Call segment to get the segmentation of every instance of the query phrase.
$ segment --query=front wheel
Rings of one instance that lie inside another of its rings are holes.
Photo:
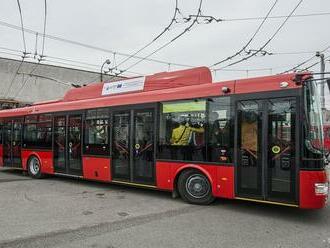
[[[197,170],[185,170],[180,176],[178,180],[178,189],[179,193],[183,200],[189,203],[202,205],[206,205],[212,203],[215,199],[212,194],[212,190],[211,185],[208,179],[204,174]]]
[[[29,159],[28,166],[28,171],[29,175],[33,178],[39,179],[43,177],[43,176],[41,172],[41,164],[38,158],[34,156],[33,156]]]

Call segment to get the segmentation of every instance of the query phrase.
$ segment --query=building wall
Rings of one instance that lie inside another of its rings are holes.
[[[70,87],[54,81],[55,80],[62,82],[81,84],[87,84],[100,81],[100,74],[95,72],[87,71],[56,66],[39,64],[36,68],[36,63],[24,62],[19,70],[19,74],[15,75],[21,61],[4,58],[0,58],[0,99],[13,99],[22,102],[26,102],[30,103],[38,101],[52,100],[61,98]],[[105,76],[104,80],[115,79],[110,76]],[[39,76],[29,76],[29,74],[37,75]]]

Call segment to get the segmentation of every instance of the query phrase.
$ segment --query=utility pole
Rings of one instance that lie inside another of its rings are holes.
[[[325,97],[324,93],[325,85],[324,79],[325,67],[324,54],[319,52],[316,52],[316,56],[320,58],[320,76],[321,82],[320,84],[321,106],[323,112],[325,109]]]

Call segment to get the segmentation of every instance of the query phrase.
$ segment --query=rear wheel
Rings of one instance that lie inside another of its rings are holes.
[[[41,172],[41,164],[39,160],[36,156],[31,156],[28,163],[28,171],[29,175],[33,178],[39,179],[43,177],[42,173]]]
[[[183,171],[178,180],[178,189],[179,193],[183,200],[190,203],[195,204],[206,205],[212,203],[214,200],[212,193],[211,185],[208,179],[204,174],[197,170],[187,170]]]

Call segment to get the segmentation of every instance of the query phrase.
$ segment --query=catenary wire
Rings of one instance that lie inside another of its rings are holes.
[[[319,64],[321,62],[319,61],[317,62],[316,62],[309,66],[303,69],[302,70],[302,71],[306,71],[315,66]],[[324,58],[324,59],[328,59],[330,56],[330,55],[329,55]]]
[[[264,19],[264,17],[249,17],[245,18],[237,18],[225,19],[221,19],[222,22],[226,22],[243,21],[251,21]],[[326,12],[324,13],[317,13],[303,14],[299,14],[293,15],[289,18],[309,17],[320,16],[323,16],[330,15],[330,12]],[[269,16],[268,19],[281,19],[289,17],[286,15],[280,15],[278,16]]]
[[[201,9],[203,0],[200,0],[198,9],[196,17],[192,23],[186,28],[185,28],[183,32],[182,32],[160,47],[139,60],[131,65],[127,68],[121,71],[117,76],[132,68],[138,64],[146,60],[151,56],[155,54],[169,45],[181,37],[191,29],[194,25],[198,23],[197,18],[198,20],[198,17],[201,13]],[[173,65],[175,64],[170,63]]]
[[[114,54],[115,53],[120,56],[127,57],[131,56],[130,54],[119,52],[114,51],[95,46],[90,45],[64,38],[47,34],[46,33],[45,38],[57,41],[74,45],[84,47],[89,49],[101,51]],[[195,67],[192,65],[188,65],[179,63],[175,63],[156,59],[150,58],[146,59],[147,61],[164,64],[170,64],[174,66],[183,67]],[[249,17],[245,18],[235,18],[221,19],[221,20],[230,22],[233,21],[239,21],[260,20],[265,18],[263,17]],[[0,21],[0,25],[3,26],[20,31],[23,29],[21,27],[4,21]],[[291,18],[294,17],[308,17],[315,16],[330,15],[330,13],[312,13],[308,14],[292,15]],[[29,33],[35,35],[39,32],[36,31],[31,29],[24,28],[23,30],[27,33]],[[268,19],[278,19],[285,18],[288,16],[269,16]],[[133,58],[139,59],[143,58],[139,56],[134,56]]]
[[[247,43],[238,51],[232,55],[218,62],[217,62],[210,66],[213,67],[223,63],[234,58],[242,53],[252,42],[261,29],[264,24],[272,11],[278,2],[278,0],[276,0],[271,7],[266,15],[263,19],[262,21],[255,32]]]
[[[4,94],[4,97],[7,98],[8,94],[9,94],[11,89],[18,74],[18,73],[22,66],[27,55],[26,50],[26,45],[25,34],[23,18],[22,11],[20,3],[20,0],[17,0],[17,5],[20,17],[20,22],[21,26],[18,28],[20,29],[22,33],[22,37],[24,50],[21,61],[11,81],[10,82],[9,87],[7,87],[7,89]]]
[[[21,0],[17,0],[17,2],[20,18],[21,27],[22,36],[24,51],[25,53],[26,51],[26,42],[24,28],[23,19],[21,6],[20,1]]]
[[[30,72],[31,75],[36,70],[43,59],[44,54],[45,42],[46,29],[47,17],[47,0],[44,0],[44,14],[43,31],[43,35],[42,48],[42,52],[39,58],[38,57],[38,61],[35,65]],[[29,80],[29,78],[27,78],[21,85],[14,96],[15,99],[18,95],[19,95],[26,85]],[[23,79],[24,80],[24,76]]]
[[[265,17],[258,16],[260,17],[254,17],[234,18],[217,18],[213,16],[209,15],[201,15],[200,18],[204,18],[204,24],[209,24],[213,22],[221,23],[225,22],[229,22],[252,21],[261,20],[265,18]],[[308,17],[325,16],[330,15],[330,12],[324,12],[322,13],[316,13],[302,14],[292,15],[291,18]],[[282,19],[287,17],[287,15],[280,15],[276,16],[269,16],[268,19]],[[189,15],[189,18],[184,18],[187,20],[188,20],[193,17],[195,17],[195,15]]]
[[[78,69],[77,68],[78,66],[80,70],[81,69],[86,70],[92,72],[99,73],[99,65],[76,60],[70,59],[44,54],[43,59],[43,64],[46,65],[55,65],[59,64],[68,66],[66,68]],[[4,50],[12,52],[16,52],[14,53],[4,52],[0,51],[1,54],[3,54],[17,57],[21,57],[22,51],[14,49],[4,47],[0,47],[0,50]],[[143,76],[146,74],[144,74],[139,72],[131,71],[127,71],[127,73]],[[47,61],[52,63],[53,64],[48,64],[44,62],[48,62]],[[60,62],[60,61],[64,61],[65,62]],[[7,58],[10,59],[12,58]]]
[[[181,12],[180,11],[178,7],[178,0],[175,0],[175,10],[172,18],[169,24],[165,27],[163,31],[161,32],[154,38],[148,43],[144,46],[128,57],[119,63],[119,64],[115,66],[118,67],[126,62],[142,51],[149,47],[151,45],[164,35],[165,33],[169,31],[172,25],[176,23],[177,14]]]
[[[267,42],[254,52],[250,55],[239,60],[231,63],[222,68],[223,69],[234,65],[240,63],[244,61],[246,61],[252,57],[253,57],[261,51],[271,42],[284,26],[287,22],[296,9],[298,8],[303,1],[304,0],[300,0],[290,13],[282,23],[277,29],[273,35],[270,38]]]
[[[127,57],[132,56],[129,54],[99,47],[75,41],[57,36],[46,34],[45,33],[45,37],[52,40],[61,42],[69,44],[86,48],[103,52],[114,54],[114,53],[120,56]],[[152,62],[169,65],[167,64],[171,63],[169,64],[180,67],[194,67],[193,65],[189,65],[160,60],[151,58],[148,58],[144,60],[146,60]],[[3,26],[13,29],[17,30],[21,30],[21,27],[8,23],[9,22],[0,21],[0,25]],[[36,35],[37,31],[30,29],[24,28],[24,31],[31,34]],[[133,58],[140,59],[144,58],[143,57],[139,56],[133,56]]]
[[[281,74],[287,73],[291,71],[295,71],[297,69],[301,66],[306,64],[312,60],[317,56],[315,55],[313,55],[313,56],[307,59],[295,66],[285,71],[280,73]],[[328,46],[322,50],[321,49],[321,53],[327,51],[330,47],[330,46]]]

